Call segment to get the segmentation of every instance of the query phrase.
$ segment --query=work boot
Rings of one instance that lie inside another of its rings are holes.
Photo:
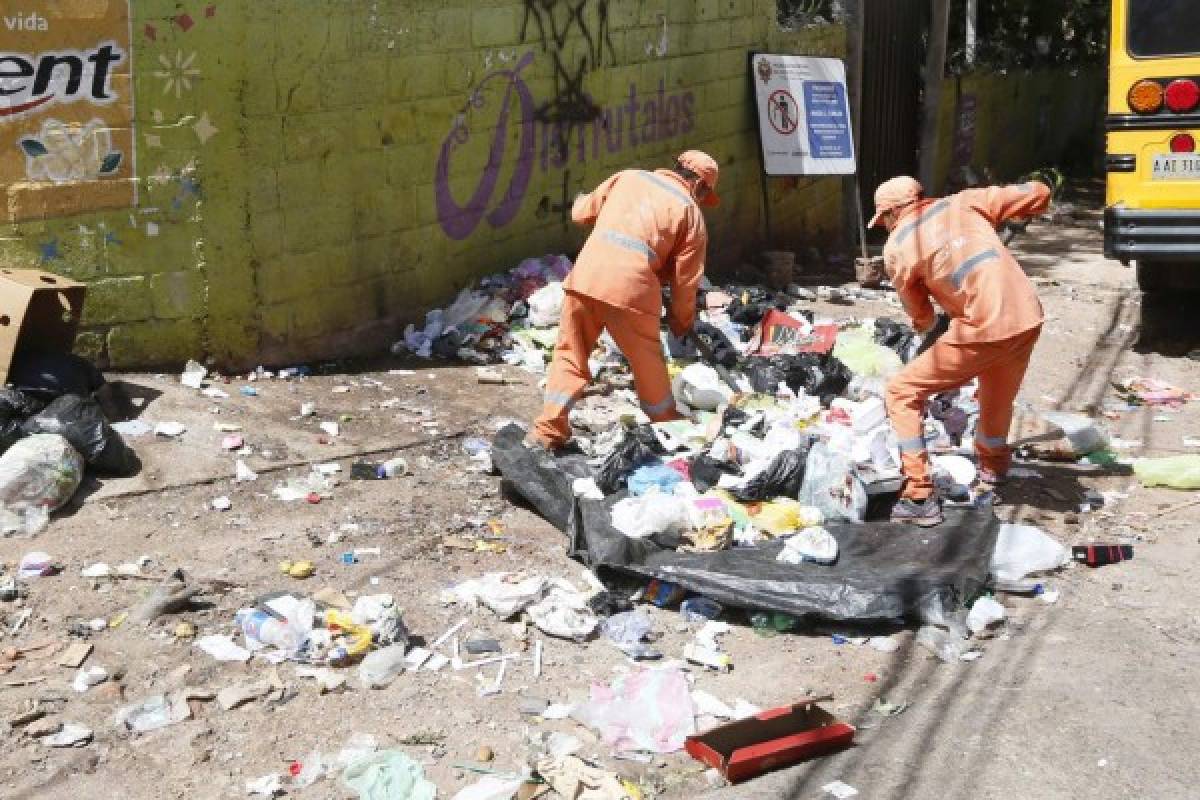
[[[893,508],[890,521],[917,525],[923,527],[931,527],[942,523],[944,519],[941,509],[940,502],[936,494],[922,500],[916,500],[908,498],[901,498]]]
[[[583,451],[578,444],[572,439],[560,445],[549,445],[533,434],[528,434],[523,441],[524,446],[536,454],[557,457],[567,455],[581,455]]]

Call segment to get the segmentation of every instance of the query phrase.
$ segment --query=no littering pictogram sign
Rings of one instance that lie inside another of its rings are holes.
[[[781,135],[789,135],[797,129],[799,122],[799,106],[791,93],[784,89],[779,89],[771,93],[768,99],[768,120],[773,129]]]

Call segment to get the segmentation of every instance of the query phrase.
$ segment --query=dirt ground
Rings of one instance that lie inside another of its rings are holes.
[[[812,692],[835,696],[826,707],[860,728],[854,748],[735,787],[712,787],[698,764],[682,753],[643,763],[617,760],[581,725],[520,715],[522,695],[567,702],[584,698],[591,682],[606,682],[629,661],[603,640],[581,644],[544,637],[544,673],[535,681],[526,662],[509,669],[502,694],[480,698],[473,670],[407,673],[386,689],[319,694],[314,681],[296,677],[294,665],[219,663],[173,634],[180,621],[192,622],[200,635],[234,632],[233,612],[264,593],[334,588],[349,594],[393,593],[413,634],[431,642],[465,614],[439,601],[440,589],[493,570],[526,570],[584,583],[581,566],[564,556],[565,537],[546,523],[503,500],[497,478],[477,472],[461,447],[465,436],[489,436],[499,419],[528,419],[539,405],[536,378],[505,368],[512,386],[479,386],[472,368],[396,362],[292,381],[230,382],[228,400],[210,401],[165,375],[110,375],[143,400],[141,419],[186,423],[181,439],[132,438],[144,466],[137,478],[90,483],[36,540],[0,540],[7,576],[26,551],[45,550],[64,568],[57,576],[32,579],[24,600],[0,604],[0,649],[53,643],[23,656],[0,681],[0,719],[9,721],[39,699],[52,715],[8,734],[0,758],[0,796],[8,798],[220,798],[245,796],[245,784],[315,750],[333,754],[358,732],[417,758],[445,798],[471,782],[479,746],[495,750],[493,768],[505,773],[524,762],[529,734],[559,729],[585,741],[583,754],[641,784],[648,796],[667,798],[828,798],[821,786],[842,779],[866,798],[1184,798],[1200,796],[1193,757],[1200,686],[1200,615],[1195,608],[1200,507],[1171,511],[1195,494],[1140,487],[1128,471],[1033,463],[1043,478],[1016,480],[1002,493],[1001,517],[1038,524],[1064,543],[1133,542],[1135,560],[1099,569],[1071,568],[1047,579],[1059,602],[1005,596],[1010,621],[977,662],[944,665],[913,643],[914,629],[896,629],[901,647],[891,654],[831,639],[846,626],[809,625],[796,634],[762,638],[737,615],[723,642],[736,667],[728,674],[693,671],[695,688],[773,708]],[[1109,381],[1135,375],[1158,377],[1184,387],[1200,387],[1200,361],[1154,352],[1179,350],[1178,339],[1142,342],[1141,300],[1130,270],[1103,259],[1095,216],[1035,227],[1014,246],[1038,285],[1049,318],[1019,402],[1019,425],[1030,425],[1044,409],[1093,410],[1114,399]],[[115,618],[173,569],[228,589],[205,597],[211,607],[165,617],[147,627],[128,622],[91,635],[88,661],[124,677],[79,695],[70,686],[76,670],[56,664],[73,622]],[[124,733],[113,720],[119,706],[185,685],[213,689],[275,677],[284,693],[225,712],[214,702],[196,702],[194,718],[141,736]],[[1142,408],[1105,421],[1114,435],[1137,442],[1124,455],[1186,453],[1183,437],[1200,435],[1200,403],[1168,416]],[[329,460],[342,464],[341,482],[321,504],[285,503],[270,494],[280,482]],[[476,532],[489,519],[501,520],[508,550],[477,554],[443,546],[447,534]],[[259,480],[240,484],[214,423],[241,424]],[[54,722],[75,722],[94,729],[94,742],[79,749],[48,749],[27,732]],[[387,481],[350,481],[350,463],[361,458],[378,462],[397,453],[408,460],[413,474]],[[677,613],[650,608],[668,656],[678,656],[691,635]],[[88,564],[134,562],[145,555],[147,579],[93,580],[79,576]],[[516,647],[511,626],[480,610],[467,626]],[[835,317],[898,314],[885,302],[817,307]],[[1098,511],[1079,513],[1077,506],[1087,488],[1129,493]],[[327,779],[293,795],[316,798],[353,797],[337,780]],[[312,559],[317,575],[301,581],[278,572],[284,559]],[[318,421],[342,419],[342,435],[322,444]],[[909,706],[902,714],[885,717],[872,710],[878,699]],[[381,551],[344,566],[339,553],[374,546]],[[10,631],[22,608],[33,612],[18,634]],[[316,403],[316,417],[298,417],[302,402]],[[230,511],[212,509],[217,496],[230,497]],[[1185,310],[1176,330],[1197,329]],[[259,388],[257,398],[240,395],[243,384]]]

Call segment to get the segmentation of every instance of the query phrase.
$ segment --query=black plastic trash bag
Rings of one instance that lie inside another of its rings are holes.
[[[689,475],[692,483],[698,492],[703,493],[716,486],[723,475],[740,475],[741,471],[739,466],[716,460],[704,453],[692,459],[689,463]]]
[[[25,420],[30,416],[42,410],[46,404],[38,399],[11,388],[0,388],[0,453],[4,452],[18,440],[26,435],[21,428]]]
[[[807,443],[799,449],[780,452],[764,470],[740,488],[733,490],[732,494],[741,502],[763,501],[778,497],[797,498],[803,483],[809,447]]]
[[[808,353],[782,354],[769,357],[753,357],[745,361],[742,368],[756,392],[774,394],[779,383],[783,382],[794,391],[803,391],[808,394],[820,398],[822,405],[828,407],[832,400],[845,392],[853,376],[849,369],[838,359],[830,354]]]
[[[790,298],[785,294],[778,294],[767,290],[761,287],[750,287],[734,294],[734,298],[725,311],[734,323],[751,327],[758,325],[769,310],[773,309],[783,311],[790,305]]]
[[[716,364],[728,368],[732,368],[736,366],[740,353],[720,329],[707,322],[698,321],[694,324],[693,331],[696,337],[702,340],[712,354]]]
[[[24,352],[15,357],[9,372],[9,384],[23,394],[48,402],[65,395],[76,395],[82,397],[90,397],[106,383],[104,376],[89,360],[70,353],[56,352]]]
[[[622,440],[605,459],[596,478],[597,485],[606,496],[626,487],[627,477],[639,467],[656,460],[665,452],[649,424],[627,430]]]
[[[889,318],[880,318],[875,321],[875,342],[892,350],[898,354],[903,362],[907,362],[913,350],[913,345],[917,337],[916,331],[909,325]]]
[[[789,564],[776,561],[784,542],[705,553],[679,553],[672,544],[627,537],[612,527],[610,509],[620,496],[597,500],[572,497],[567,459],[543,458],[522,446],[524,431],[512,424],[499,432],[493,440],[493,459],[511,488],[568,537],[568,553],[596,571],[603,581],[622,576],[668,581],[731,608],[774,611],[839,620],[888,620],[900,617],[918,618],[933,598],[948,608],[973,598],[985,587],[1000,521],[990,509],[946,509],[946,522],[917,536],[904,524],[870,520],[860,525],[833,523],[826,526],[840,546],[836,565]],[[885,520],[888,509],[879,509]]]
[[[82,455],[88,466],[102,473],[125,476],[135,473],[140,465],[135,453],[126,446],[119,434],[109,425],[98,402],[92,399],[73,395],[65,395],[50,403],[45,409],[27,420],[21,428],[26,435],[43,433],[61,435]]]

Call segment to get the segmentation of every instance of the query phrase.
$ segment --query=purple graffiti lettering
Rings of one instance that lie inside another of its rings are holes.
[[[510,70],[501,70],[488,74],[472,94],[467,106],[442,144],[435,177],[435,192],[439,223],[448,236],[461,241],[471,235],[485,217],[492,227],[504,227],[516,217],[532,176],[535,154],[534,99],[520,74],[533,60],[534,55],[530,51]],[[469,142],[470,132],[466,122],[467,108],[483,108],[484,102],[483,89],[496,78],[508,81],[493,137],[489,157],[475,190],[465,205],[461,206],[455,201],[450,186],[450,167],[454,149]],[[507,189],[501,196],[501,200],[489,214],[487,209],[496,191],[507,148],[508,128],[514,92],[520,107],[520,139],[516,165]]]

